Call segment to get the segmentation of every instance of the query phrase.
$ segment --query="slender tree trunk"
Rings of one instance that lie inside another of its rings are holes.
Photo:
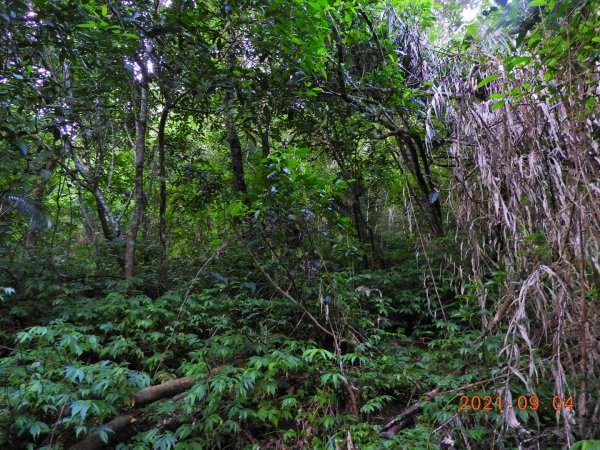
[[[373,230],[369,223],[368,218],[364,214],[360,198],[362,188],[358,181],[355,181],[350,184],[352,195],[352,204],[355,223],[359,241],[364,244],[371,246],[371,265],[374,266],[378,264],[375,246],[375,240]]]
[[[434,230],[438,235],[442,235],[444,232],[443,215],[439,198],[435,198],[432,202],[429,195],[432,195],[435,189],[435,185],[428,158],[426,154],[425,147],[422,140],[418,139],[414,139],[415,143],[412,145],[416,145],[419,151],[420,156],[423,163],[425,177],[429,187],[428,203],[430,206],[432,216],[434,224]]]
[[[166,242],[166,206],[167,202],[166,187],[165,147],[165,129],[170,109],[170,105],[165,105],[160,118],[157,137],[158,145],[159,171],[159,178],[160,182],[159,191],[159,253],[158,278],[160,290],[164,290],[167,284],[168,274],[168,266]]]
[[[264,158],[268,157],[270,153],[270,144],[269,146],[271,119],[271,112],[269,107],[267,103],[263,106],[264,124],[264,129],[262,130],[261,137],[262,154]]]
[[[97,186],[92,193],[96,201],[97,206],[99,206],[108,220],[112,229],[114,235],[118,237],[124,237],[117,218],[115,218],[102,193]]]
[[[242,148],[233,117],[232,105],[233,103],[233,94],[231,90],[227,90],[225,96],[225,129],[227,138],[229,142],[231,154],[232,168],[234,179],[234,186],[237,192],[247,193],[247,189],[244,177],[243,159]]]
[[[135,275],[135,255],[137,236],[140,223],[143,211],[144,203],[143,174],[144,176],[144,161],[146,142],[146,135],[148,112],[148,88],[146,76],[144,74],[141,85],[140,108],[135,127],[136,133],[134,152],[135,180],[134,178],[134,208],[132,216],[131,225],[126,240],[125,263],[125,277],[131,277]]]
[[[97,209],[99,213],[99,218],[102,224],[102,216],[106,218],[112,229],[112,234],[116,237],[123,237],[122,231],[119,225],[117,218],[115,218],[98,185],[97,181],[93,179],[93,176],[90,172],[89,168],[83,164],[81,160],[77,156],[72,146],[70,138],[70,137],[64,137],[64,144],[72,158],[76,169],[86,182],[87,188],[92,194],[95,200]],[[106,232],[103,225],[103,233],[107,236]]]

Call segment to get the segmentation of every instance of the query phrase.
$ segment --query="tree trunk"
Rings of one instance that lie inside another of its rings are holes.
[[[158,274],[159,287],[162,293],[167,284],[168,272],[168,266],[166,242],[165,233],[166,235],[166,206],[167,202],[166,187],[165,149],[165,129],[170,109],[170,105],[165,105],[160,118],[157,140],[158,144],[159,172],[160,187],[159,188],[159,255]]]
[[[144,171],[144,161],[146,142],[146,134],[148,110],[148,87],[146,77],[144,73],[141,83],[140,108],[135,127],[136,133],[136,138],[134,150],[134,164],[135,168],[134,191],[134,208],[132,216],[131,225],[126,240],[125,265],[125,277],[133,277],[135,273],[135,255],[137,235],[143,211],[144,203],[143,177]]]
[[[352,195],[352,205],[355,224],[359,241],[364,244],[371,247],[371,260],[370,262],[372,266],[378,265],[377,254],[375,246],[375,239],[372,227],[371,227],[367,218],[363,213],[363,210],[360,198],[361,197],[362,187],[359,181],[355,181],[350,184]]]
[[[261,134],[261,140],[262,154],[263,158],[267,158],[270,153],[270,146],[269,144],[271,120],[271,112],[269,107],[267,103],[263,106],[264,122],[264,128]]]
[[[173,379],[161,384],[147,387],[136,393],[130,395],[130,405],[133,407],[141,407],[160,399],[178,394],[191,388],[196,381],[193,377],[189,376],[183,378]]]
[[[106,241],[111,241],[113,238],[101,203],[96,196],[95,201],[96,209],[98,217],[104,237]]]
[[[244,177],[243,159],[242,148],[233,117],[232,107],[233,101],[233,93],[228,89],[225,95],[225,128],[226,134],[230,147],[231,154],[232,168],[234,179],[234,186],[237,192],[246,193],[247,189]]]

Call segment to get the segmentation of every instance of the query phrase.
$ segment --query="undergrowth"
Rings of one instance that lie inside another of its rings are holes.
[[[450,285],[437,286],[442,295],[434,301],[422,281],[421,261],[414,257],[398,259],[385,270],[365,270],[337,276],[337,296],[349,321],[337,347],[325,337],[316,341],[313,326],[287,301],[269,293],[268,286],[256,281],[255,274],[235,278],[216,271],[205,273],[192,289],[172,290],[156,298],[132,290],[131,284],[113,283],[110,292],[100,297],[86,297],[83,290],[62,286],[52,302],[50,321],[37,323],[29,316],[30,327],[3,336],[3,356],[0,362],[0,376],[4,387],[0,392],[1,448],[64,448],[96,429],[106,441],[111,436],[103,425],[119,414],[130,413],[135,417],[135,425],[117,449],[260,448],[269,445],[291,448],[331,448],[348,444],[349,435],[358,448],[438,448],[442,443],[463,438],[485,449],[503,420],[499,411],[458,413],[459,395],[490,395],[509,381],[513,396],[527,395],[526,389],[509,378],[496,354],[503,343],[502,330],[479,340],[481,312],[468,294],[453,296]],[[128,396],[146,387],[183,376],[193,376],[196,384],[174,401],[160,401],[134,411]],[[395,435],[381,440],[378,428],[424,394],[437,388],[441,394],[425,402],[420,413]],[[518,410],[519,421],[526,427],[552,427],[552,414]],[[18,294],[3,299],[11,314],[20,314]],[[558,442],[560,437],[547,435],[547,443]],[[551,385],[547,385],[541,397],[551,395]],[[215,268],[227,268],[227,261],[219,261]],[[510,431],[502,437],[510,447]]]

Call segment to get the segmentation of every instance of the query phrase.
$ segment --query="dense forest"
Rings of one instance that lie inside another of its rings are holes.
[[[600,0],[7,0],[0,9],[0,449],[502,449],[600,449]]]

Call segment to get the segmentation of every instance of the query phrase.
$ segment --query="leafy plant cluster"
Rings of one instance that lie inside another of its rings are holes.
[[[328,341],[314,342],[308,328],[299,325],[293,308],[283,299],[255,296],[270,290],[237,275],[227,277],[215,271],[189,294],[170,292],[153,300],[145,295],[114,291],[103,298],[62,297],[54,302],[55,317],[42,325],[33,326],[17,333],[12,348],[1,360],[4,389],[2,395],[2,446],[22,442],[30,447],[64,445],[97,429],[107,440],[111,432],[101,427],[114,417],[128,411],[136,417],[136,430],[128,441],[127,448],[210,448],[220,446],[253,447],[261,444],[267,436],[290,445],[328,448],[334,442],[347,440],[346,430],[351,432],[355,443],[365,447],[381,445],[375,424],[386,408],[418,391],[439,385],[455,387],[474,378],[472,374],[450,379],[445,375],[463,364],[466,358],[478,359],[471,345],[474,334],[457,324],[451,337],[441,325],[435,339],[429,331],[437,330],[435,323],[417,324],[408,332],[405,320],[426,314],[426,300],[410,288],[420,278],[417,270],[398,279],[393,269],[386,273],[365,271],[352,277],[336,275],[339,301],[344,301],[349,324],[357,333],[342,342],[343,351],[337,350]],[[129,396],[147,386],[181,376],[193,376],[197,383],[176,401],[164,401],[136,411],[129,404]],[[437,417],[445,409],[452,411],[453,406],[438,399],[424,410],[424,420],[445,420],[450,412]],[[349,389],[354,393],[358,416],[354,414]],[[407,343],[412,339],[424,343],[418,347]],[[397,443],[410,436],[401,434]],[[413,310],[419,302],[424,310]],[[423,442],[431,438],[423,433]]]

